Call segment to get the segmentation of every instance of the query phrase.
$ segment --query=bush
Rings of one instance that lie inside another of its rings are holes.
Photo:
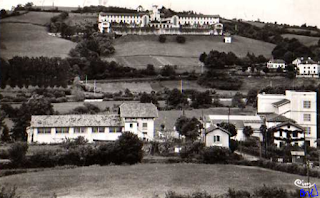
[[[28,161],[28,165],[31,167],[35,168],[40,167],[54,167],[57,163],[57,159],[55,155],[52,151],[38,151],[32,155]]]
[[[230,157],[230,151],[227,149],[222,147],[212,146],[213,147],[206,148],[203,150],[202,157],[202,161],[205,163],[209,164],[222,163],[226,163],[228,158]]]
[[[115,161],[116,164],[126,163],[129,164],[134,164],[136,163],[141,162],[143,155],[142,146],[143,148],[143,143],[138,137],[138,136],[130,132],[124,132],[118,139],[115,143],[116,158]]]
[[[15,186],[11,187],[5,186],[3,186],[0,191],[0,198],[20,198],[20,196],[16,195],[16,193],[17,187]]]
[[[184,36],[180,36],[180,35],[176,37],[176,40],[177,42],[182,44],[186,42],[186,38]]]
[[[205,146],[203,143],[199,142],[195,142],[193,143],[186,143],[186,145],[181,148],[180,154],[181,158],[187,160],[185,159],[190,160],[193,158],[199,158],[201,153],[202,153]]]
[[[160,35],[158,39],[160,43],[165,43],[166,41],[166,36],[164,35]]]
[[[28,147],[27,143],[23,142],[16,142],[10,147],[8,151],[9,155],[9,158],[13,164],[13,166],[20,166],[24,163],[26,159],[26,155],[28,148]]]
[[[83,137],[84,136],[80,136],[74,139],[66,138],[65,138],[61,145],[61,147],[66,149],[73,148],[78,147],[76,146],[84,145],[88,143],[88,140]]]
[[[99,146],[97,153],[98,162],[97,163],[101,165],[106,165],[116,161],[116,154],[115,145],[112,143],[108,143],[110,144],[103,144]]]

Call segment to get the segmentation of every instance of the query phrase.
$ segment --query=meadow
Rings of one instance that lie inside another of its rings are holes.
[[[305,36],[301,35],[289,34],[283,34],[281,35],[284,39],[285,38],[291,39],[294,38],[298,39],[301,43],[309,47],[309,46],[316,45],[317,45],[319,40],[320,40],[320,37]]]
[[[39,172],[14,175],[1,178],[0,185],[10,186],[15,185],[18,187],[18,194],[22,197],[31,197],[36,198],[41,197],[52,197],[54,194],[60,198],[97,197],[120,198],[151,198],[157,195],[162,198],[168,190],[175,191],[179,193],[191,193],[195,191],[206,191],[213,195],[226,193],[229,188],[251,191],[255,188],[264,186],[262,185],[281,187],[291,191],[298,189],[293,183],[297,178],[306,180],[306,178],[296,175],[283,173],[255,167],[251,167],[228,165],[182,164],[137,164],[130,166],[98,166],[80,167],[72,169],[51,169]],[[319,184],[320,180],[311,178],[311,182]]]

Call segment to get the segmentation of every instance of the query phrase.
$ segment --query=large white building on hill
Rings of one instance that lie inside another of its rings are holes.
[[[173,14],[165,15],[164,13],[160,13],[160,9],[155,4],[149,12],[145,12],[141,6],[138,7],[137,12],[133,13],[100,13],[98,19],[100,32],[112,32],[118,34],[189,34],[212,35],[223,35],[223,25],[219,21],[219,15],[186,14]]]
[[[315,142],[317,138],[317,97],[316,92],[302,92],[287,90],[284,95],[282,94],[258,94],[258,114],[262,116],[266,120],[266,124],[268,128],[276,127],[281,125],[285,122],[294,123],[294,127],[299,128],[303,128],[306,136],[306,144],[315,147],[317,146]]]
[[[153,140],[155,131],[154,126],[154,119],[158,117],[158,112],[155,105],[147,103],[123,103],[119,108],[119,112],[115,114],[83,115],[40,115],[32,116],[31,120],[31,124],[27,131],[28,135],[28,143],[59,143],[67,138],[74,139],[80,136],[86,138],[89,142],[100,141],[116,141],[122,132],[131,132],[137,135],[140,139],[147,140]]]
[[[319,78],[319,71],[320,66],[318,62],[314,61],[309,57],[310,58],[297,58],[297,59],[293,61],[293,64],[297,66],[297,77],[310,77]]]

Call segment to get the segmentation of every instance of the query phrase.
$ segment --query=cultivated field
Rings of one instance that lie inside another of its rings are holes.
[[[240,57],[246,56],[248,52],[258,55],[262,54],[269,59],[271,56],[271,52],[276,45],[234,35],[232,44],[224,44],[222,36],[186,36],[187,40],[185,44],[178,44],[175,40],[175,36],[167,36],[167,40],[166,43],[159,43],[157,36],[153,35],[144,36],[128,35],[119,38],[115,40],[114,44],[116,51],[115,55],[111,57],[111,60],[116,60],[122,63],[123,65],[133,67],[145,67],[149,63],[158,66],[169,64],[172,65],[176,65],[180,67],[190,68],[189,71],[200,68],[198,59],[201,53],[206,52],[210,52],[211,50],[215,50],[227,52],[231,51]]]
[[[76,43],[63,39],[55,37],[49,36],[46,29],[43,25],[50,21],[50,18],[55,15],[53,13],[35,12],[31,12],[21,16],[14,17],[10,17],[1,21],[0,26],[0,53],[1,57],[10,59],[14,56],[22,56],[37,57],[41,56],[54,57],[67,57],[70,50],[75,47]]]
[[[294,38],[298,39],[301,43],[307,46],[317,45],[319,40],[320,40],[320,37],[303,36],[303,35],[288,34],[287,34],[280,35],[284,38],[288,38],[290,39]]]
[[[92,25],[98,22],[98,14],[96,13],[86,13],[82,14],[78,13],[69,13],[69,17],[64,21],[69,25],[73,26],[77,25],[79,26]]]
[[[264,186],[262,185],[281,187],[292,191],[298,189],[293,183],[297,178],[307,180],[306,178],[296,175],[277,172],[260,168],[229,165],[182,164],[138,164],[130,166],[99,166],[81,167],[73,169],[48,170],[40,172],[8,176],[1,178],[0,185],[10,186],[15,184],[18,188],[18,192],[21,197],[31,197],[36,198],[51,197],[55,193],[58,197],[65,198],[107,197],[110,198],[150,198],[156,195],[163,198],[166,192],[171,190],[180,193],[191,193],[195,191],[206,191],[213,195],[226,193],[229,188],[240,189],[251,191],[255,188]],[[320,179],[311,179],[312,183],[320,184]]]

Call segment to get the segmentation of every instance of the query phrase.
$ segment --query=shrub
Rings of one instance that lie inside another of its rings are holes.
[[[84,145],[88,143],[88,140],[83,137],[84,136],[80,136],[74,139],[66,138],[65,138],[61,145],[61,147],[66,149],[73,148],[78,147],[76,146]]]
[[[186,145],[181,148],[180,154],[181,158],[186,159],[192,160],[190,159],[194,158],[199,158],[201,153],[203,150],[205,145],[203,143],[199,142],[196,142],[192,143],[186,143]]]
[[[106,165],[116,161],[116,154],[115,145],[112,143],[108,143],[110,144],[101,144],[98,149],[97,154],[98,161],[97,163],[101,165]]]
[[[143,155],[142,147],[144,143],[140,140],[139,140],[138,136],[130,132],[124,132],[118,139],[115,143],[115,147],[117,158],[116,156],[115,163],[117,164],[126,163],[130,164],[134,164],[138,162],[141,162]]]
[[[212,146],[213,147],[205,148],[203,151],[202,155],[202,159],[204,163],[212,164],[219,163],[226,163],[226,162],[230,155],[230,151],[227,149],[222,147]]]
[[[23,142],[17,142],[13,144],[12,145],[8,151],[9,155],[9,159],[10,159],[14,166],[20,166],[24,163],[26,159],[26,155],[28,148],[28,147],[27,143]]]
[[[166,41],[166,36],[164,35],[160,35],[158,39],[160,43],[165,43]]]
[[[180,36],[180,35],[176,37],[176,40],[177,42],[182,44],[186,42],[186,38],[184,36]]]
[[[230,139],[230,142],[229,147],[232,153],[236,150],[237,150],[239,144],[236,140]]]
[[[3,186],[0,191],[0,198],[20,198],[20,196],[16,195],[16,193],[17,187],[15,186],[11,187],[5,186]]]
[[[57,159],[55,155],[52,151],[38,151],[32,155],[28,161],[29,166],[36,168],[39,167],[54,167],[57,163]]]
[[[239,191],[232,189],[229,188],[227,195],[228,198],[250,198],[251,196],[249,192],[244,190],[239,190]]]

